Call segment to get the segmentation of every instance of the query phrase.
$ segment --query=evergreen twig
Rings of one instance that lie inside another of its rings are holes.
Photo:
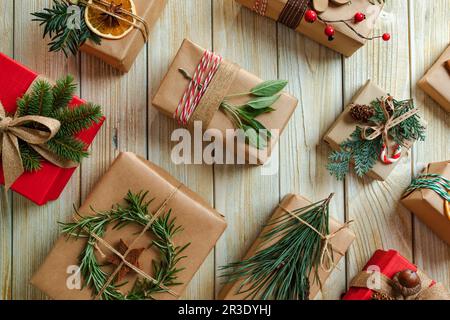
[[[244,299],[265,300],[271,299],[278,300],[308,300],[310,293],[310,276],[314,274],[314,281],[319,282],[318,271],[324,244],[322,237],[307,225],[291,216],[290,212],[271,220],[267,226],[271,228],[261,236],[261,246],[255,255],[244,261],[233,263],[221,268],[224,272],[223,276],[230,284],[239,281],[240,285],[236,294],[246,294]],[[333,195],[327,199],[308,206],[291,212],[312,226],[323,235],[329,235],[329,204]]]

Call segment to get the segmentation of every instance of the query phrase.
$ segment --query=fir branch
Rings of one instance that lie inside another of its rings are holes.
[[[71,4],[66,1],[54,0],[51,8],[45,8],[44,11],[31,13],[35,17],[32,21],[40,22],[40,25],[44,25],[44,30],[43,37],[49,36],[52,40],[49,44],[49,50],[53,52],[62,51],[66,57],[71,53],[75,56],[79,49],[87,40],[92,40],[95,44],[100,44],[101,40],[99,36],[92,32],[87,26],[84,19],[85,6],[80,6],[80,28],[68,28],[69,20],[73,13],[68,9]]]
[[[60,121],[61,125],[60,129],[56,137],[72,136],[77,134],[82,131],[91,127],[93,123],[99,123],[102,117],[101,106],[92,104],[88,103],[90,104],[81,105],[74,109],[66,108],[61,109],[54,113],[54,118]]]
[[[23,164],[25,171],[32,172],[40,170],[42,166],[41,165],[42,157],[27,144],[21,141],[19,141],[19,147],[22,159]]]
[[[47,142],[47,145],[50,150],[61,158],[73,161],[77,163],[81,163],[82,159],[86,158],[90,155],[86,150],[86,144],[82,141],[71,136],[60,136],[54,138]]]
[[[53,112],[54,112],[60,109],[66,108],[72,100],[75,93],[77,87],[74,81],[73,76],[69,75],[67,77],[62,79],[58,80],[52,90],[53,98]]]
[[[39,80],[33,85],[31,94],[30,94],[28,106],[26,114],[21,116],[28,115],[49,116],[52,110],[53,101],[52,88],[51,84],[44,80]]]
[[[148,210],[149,202],[145,201],[148,193],[142,193],[135,194],[130,191],[125,199],[126,206],[118,205],[108,212],[98,212],[93,216],[82,217],[78,222],[62,224],[62,232],[69,237],[80,238],[88,238],[87,244],[80,256],[80,271],[86,286],[92,289],[94,296],[98,295],[106,282],[108,277],[96,260],[95,253],[95,246],[96,240],[91,236],[94,234],[103,237],[109,224],[114,224],[114,229],[119,229],[131,224],[135,223],[145,228],[152,218]],[[179,285],[177,281],[177,274],[184,269],[177,268],[177,264],[186,257],[181,255],[189,244],[180,247],[173,245],[173,237],[183,230],[180,226],[176,226],[175,219],[171,219],[171,210],[166,214],[158,217],[151,227],[149,231],[154,237],[152,244],[160,251],[160,262],[153,261],[155,283],[146,279],[138,279],[130,293],[125,296],[119,292],[117,286],[110,284],[102,294],[103,300],[129,300],[152,299],[155,294],[167,292],[164,288]]]
[[[221,268],[225,273],[221,276],[226,278],[228,283],[240,282],[237,294],[246,294],[244,299],[265,300],[271,299],[278,300],[308,300],[310,293],[310,276],[314,274],[314,281],[319,281],[318,272],[324,244],[320,235],[302,222],[287,213],[273,220],[268,223],[269,230],[261,236],[262,243],[259,250],[255,255],[244,261],[233,263]],[[329,206],[332,196],[330,198],[300,209],[294,210],[292,213],[308,223],[323,235],[329,234]]]

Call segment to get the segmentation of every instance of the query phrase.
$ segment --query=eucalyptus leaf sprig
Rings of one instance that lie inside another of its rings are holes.
[[[234,124],[236,128],[244,131],[248,143],[253,146],[259,149],[265,149],[267,146],[267,140],[271,138],[272,136],[271,132],[260,122],[256,118],[261,115],[275,111],[272,107],[279,99],[281,97],[280,93],[286,86],[288,82],[284,80],[270,80],[262,83],[253,88],[248,92],[233,94],[226,97],[222,103],[220,108],[231,120]],[[243,96],[250,96],[254,98],[242,105],[233,105],[230,100]]]

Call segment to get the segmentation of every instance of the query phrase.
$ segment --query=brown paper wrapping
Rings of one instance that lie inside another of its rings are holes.
[[[401,200],[402,204],[411,211],[439,237],[450,245],[450,221],[446,215],[444,210],[445,200],[432,190],[426,189],[417,190]],[[429,174],[438,174],[443,176],[448,179],[450,179],[450,161],[429,164],[428,168],[424,171]]]
[[[317,21],[313,24],[306,22],[304,18],[296,30],[296,31],[303,34],[319,43],[340,53],[348,57],[352,55],[368,41],[358,36],[342,23],[333,23],[336,33],[334,41],[329,41],[327,36],[324,33],[325,26],[323,22]],[[325,12],[320,15],[323,19],[330,20],[342,20],[352,19],[356,12],[362,12],[366,14],[367,19],[360,23],[352,25],[358,32],[366,37],[370,36],[374,28],[376,22],[384,6],[375,1],[375,5],[370,4],[368,0],[351,1],[351,3],[339,6],[334,5],[330,2],[329,7]],[[283,9],[288,0],[269,0],[266,15],[277,22]],[[252,9],[256,0],[236,0],[246,7]]]
[[[450,58],[450,45],[444,52],[438,60],[429,70],[422,79],[418,83],[419,87],[423,90],[429,95],[440,105],[448,112],[450,112],[450,71],[446,68],[445,64]]]
[[[337,265],[343,256],[339,253],[345,253],[355,239],[355,234],[348,228],[339,232],[330,242],[334,250],[334,263]],[[285,214],[284,210],[280,208],[280,206],[290,211],[311,205],[310,201],[298,195],[290,194],[283,199],[279,208],[277,208],[272,216],[271,220],[276,219]],[[225,284],[219,295],[219,299],[224,300],[243,300],[247,294],[236,294],[237,290],[239,289],[240,281],[234,282],[236,283]],[[243,259],[244,260],[249,258],[256,254],[261,244],[261,240],[259,237],[253,244]],[[311,275],[311,286],[310,299],[314,299],[320,291],[320,285],[314,279],[314,275]],[[343,225],[332,219],[330,219],[330,233],[337,232]],[[327,272],[320,268],[319,271],[319,279],[323,285],[331,273]],[[265,234],[276,226],[266,226],[263,230],[261,234]]]
[[[350,138],[351,134],[355,131],[357,126],[362,126],[362,124],[358,123],[350,116],[350,104],[339,117],[326,135],[324,139],[330,146],[333,149],[337,151],[340,150],[340,145],[345,141]],[[386,91],[382,89],[369,80],[366,85],[356,94],[352,101],[354,104],[369,105],[370,103],[378,98],[385,97],[388,95]],[[379,161],[378,161],[372,170],[367,173],[367,176],[380,181],[385,181],[398,164],[398,162],[391,165],[386,165]],[[409,149],[404,147],[402,157],[407,156]],[[392,150],[395,146],[395,142],[391,141],[390,150]]]
[[[139,29],[136,28],[122,39],[114,40],[106,39],[102,38],[101,44],[98,45],[91,41],[87,41],[80,49],[82,51],[99,58],[115,68],[122,72],[128,72],[131,68],[138,55],[145,44],[145,40],[142,33]],[[147,23],[149,28],[149,33],[155,25],[166,5],[167,0],[134,0],[136,8],[137,15],[144,19]]]
[[[149,191],[149,199],[155,199],[149,207],[150,212],[155,212],[180,184],[180,183],[165,171],[153,164],[131,153],[122,153],[112,165],[87,198],[80,210],[81,215],[91,215],[90,205],[97,211],[108,210],[116,203],[123,203],[123,199],[129,190],[133,192]],[[180,273],[177,280],[184,284],[170,288],[178,294],[181,295],[192,278],[213,248],[226,227],[226,223],[223,217],[201,198],[183,185],[169,202],[166,208],[172,210],[172,218],[176,218],[176,224],[182,226],[184,230],[174,237],[175,245],[191,244],[184,253],[187,257],[177,265],[186,269]],[[93,298],[90,289],[76,290],[69,290],[65,284],[68,278],[67,267],[78,264],[78,257],[85,245],[85,240],[67,240],[66,236],[61,236],[42,265],[32,278],[31,283],[52,298],[60,300],[89,300]],[[144,228],[134,225],[130,225],[120,230],[108,230],[104,239],[116,248],[120,239],[124,240],[129,246]],[[159,262],[159,251],[152,249],[146,249],[139,260],[142,270],[152,277],[152,269],[151,264],[152,258]],[[137,275],[131,271],[124,280],[130,283],[120,289],[124,293],[128,292],[134,283]],[[151,237],[147,232],[133,248],[147,248],[151,242]],[[158,299],[176,299],[177,297],[167,293],[154,296]],[[104,246],[98,245],[106,256],[112,255]],[[97,257],[100,264],[104,263],[106,259],[97,252]],[[106,267],[107,272],[113,272],[113,267]]]
[[[189,74],[193,74],[203,54],[204,49],[188,40],[184,40],[166,75],[153,99],[153,105],[163,113],[169,117],[173,118],[174,113],[179,104],[180,100],[190,82],[177,70],[181,68],[185,69]],[[280,130],[280,134],[284,130],[298,103],[297,99],[286,93],[282,93],[280,98],[272,107],[276,110],[270,113],[262,115],[258,119],[268,130],[275,129]],[[229,90],[229,94],[247,92],[263,81],[247,71],[240,69]],[[248,159],[249,155],[257,159],[258,164],[264,164],[269,158],[272,150],[279,139],[278,135],[274,137],[268,144],[267,155],[263,152],[257,152],[257,149],[246,144],[236,145],[235,152],[237,154],[237,148],[244,151]],[[215,114],[207,129],[215,129],[220,131],[223,135],[224,139],[223,143],[226,143],[225,133],[227,129],[235,129],[234,125],[224,113],[220,111]],[[242,97],[230,100],[236,104],[248,102],[249,97]]]

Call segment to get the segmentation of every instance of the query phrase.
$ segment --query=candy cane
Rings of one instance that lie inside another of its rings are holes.
[[[392,157],[388,157],[388,148],[386,144],[383,144],[383,147],[381,153],[381,161],[385,164],[389,165],[395,163],[399,161],[402,155],[402,146],[396,144],[395,151]]]

